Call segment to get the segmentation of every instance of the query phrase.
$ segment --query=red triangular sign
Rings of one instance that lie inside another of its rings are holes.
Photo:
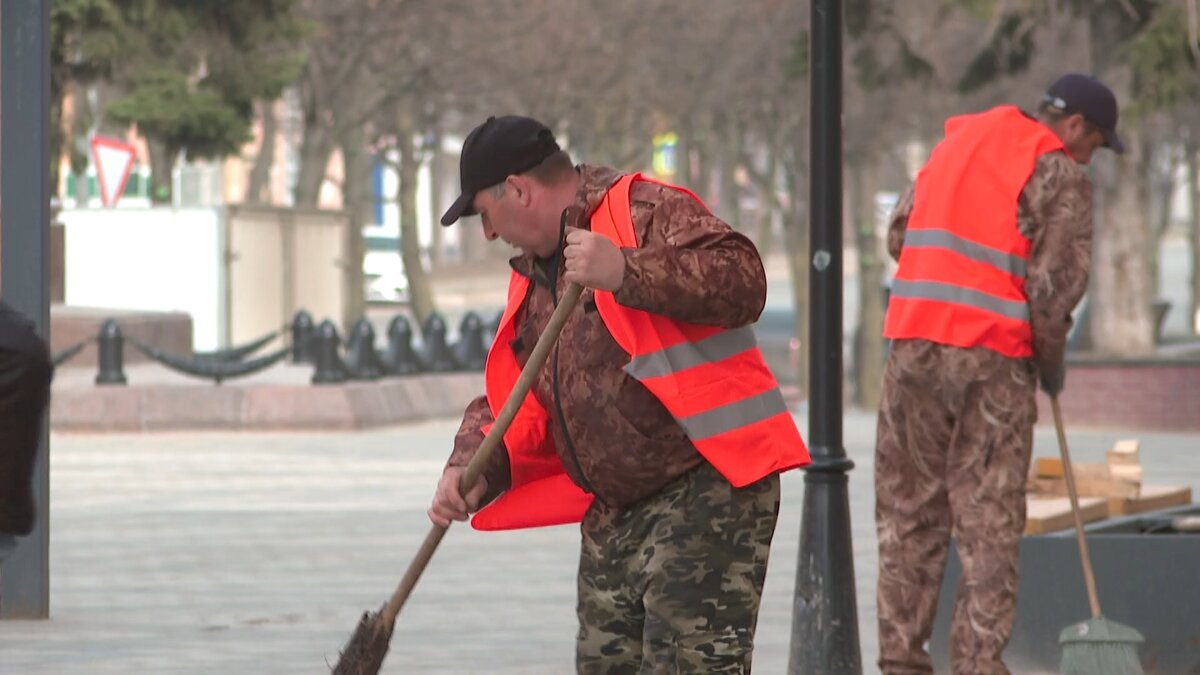
[[[94,136],[91,141],[91,148],[99,184],[101,200],[104,206],[115,206],[123,191],[132,169],[136,153],[134,146],[118,139],[99,136]]]

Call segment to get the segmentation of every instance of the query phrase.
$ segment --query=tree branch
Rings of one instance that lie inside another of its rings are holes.
[[[1188,36],[1188,46],[1196,62],[1198,68],[1200,68],[1200,10],[1197,5],[1197,0],[1186,0],[1186,4],[1188,16],[1187,30]]]

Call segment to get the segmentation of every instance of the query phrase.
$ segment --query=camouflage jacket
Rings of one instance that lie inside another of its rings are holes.
[[[592,290],[585,289],[579,305],[564,327],[558,343],[534,385],[533,394],[551,416],[550,432],[566,472],[576,483],[610,505],[624,506],[651,495],[703,461],[681,428],[654,395],[622,370],[630,358],[614,340],[597,313]],[[620,304],[682,321],[733,328],[756,321],[765,303],[766,283],[762,262],[754,245],[681,191],[641,181],[631,189],[631,213],[640,247],[623,249],[627,265],[622,284],[614,296]],[[534,281],[516,318],[517,334],[511,344],[520,364],[524,364],[567,284],[556,272],[557,262],[518,256],[510,261],[512,269]],[[590,230],[590,215],[621,174],[614,169],[584,166],[580,169],[582,181],[574,204],[563,211],[565,225]],[[466,466],[482,439],[481,426],[494,420],[483,395],[468,404],[448,465]],[[507,452],[496,452],[485,474],[489,483],[488,501],[508,487],[510,480]]]
[[[1018,199],[1017,212],[1019,230],[1032,244],[1025,283],[1033,337],[1034,360],[1043,373],[1062,368],[1067,336],[1072,324],[1071,313],[1088,287],[1092,242],[1092,185],[1079,165],[1063,152],[1052,152],[1040,156]],[[910,187],[898,202],[890,220],[887,245],[890,255],[898,261],[903,244],[908,217],[913,205],[913,188]],[[977,349],[980,359],[1004,358],[991,350]]]

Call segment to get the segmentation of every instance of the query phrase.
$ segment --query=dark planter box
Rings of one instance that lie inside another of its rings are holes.
[[[1200,515],[1200,503],[1103,521],[1085,527],[1104,616],[1139,630],[1146,639],[1139,653],[1146,672],[1176,675],[1200,672],[1200,534],[1146,533],[1155,524],[1177,515]],[[1014,673],[1057,672],[1062,653],[1057,641],[1062,628],[1091,617],[1073,529],[1045,535],[1024,537],[1021,546],[1017,614],[1013,634],[1004,658]],[[938,672],[949,672],[948,635],[955,593],[961,570],[953,544],[939,598],[937,618],[930,647]]]

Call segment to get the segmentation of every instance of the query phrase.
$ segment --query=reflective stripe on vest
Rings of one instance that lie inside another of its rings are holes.
[[[933,247],[946,249],[973,260],[987,264],[1011,275],[1021,277],[1026,277],[1026,261],[1022,258],[966,239],[948,230],[931,228],[905,232],[904,247]]]
[[[655,378],[678,374],[690,368],[722,361],[757,347],[753,331],[748,326],[724,331],[695,342],[683,342],[661,350],[632,358],[625,370],[636,379],[643,382]],[[703,440],[745,425],[758,422],[787,411],[786,404],[779,389],[776,387],[768,391],[703,412],[678,418],[679,423],[692,440]]]
[[[922,299],[972,306],[1020,321],[1028,321],[1030,316],[1027,303],[1003,299],[980,291],[945,283],[928,281],[909,281],[901,279],[894,279],[891,294],[893,298]]]

